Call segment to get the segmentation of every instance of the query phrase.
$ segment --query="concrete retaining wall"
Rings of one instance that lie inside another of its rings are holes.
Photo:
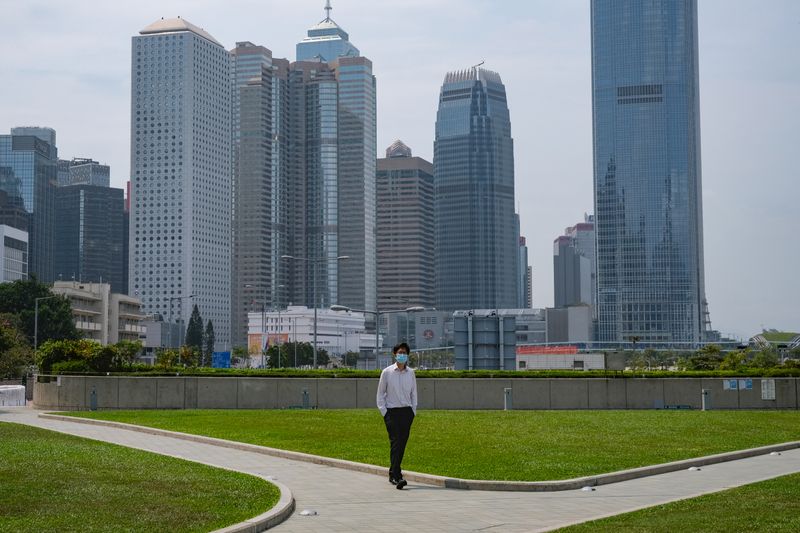
[[[371,378],[338,379],[314,378],[200,377],[193,376],[152,377],[61,376],[37,379],[34,386],[33,405],[39,409],[89,410],[94,390],[98,409],[267,409],[298,408],[303,406],[305,390],[310,407],[325,409],[374,408],[378,380]],[[682,407],[701,409],[701,390],[708,390],[711,409],[797,409],[800,404],[799,378],[775,378],[775,400],[762,400],[760,377],[752,379],[752,389],[725,389],[725,380],[717,378],[595,379],[566,378],[472,379],[436,379],[418,379],[419,409],[503,409],[504,388],[512,388],[514,409],[656,409]]]

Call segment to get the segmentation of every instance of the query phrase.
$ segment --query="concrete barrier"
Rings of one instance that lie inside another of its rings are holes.
[[[733,379],[711,378],[478,378],[474,379],[418,378],[419,408],[448,410],[503,409],[504,388],[511,388],[513,395],[513,408],[517,410],[548,409],[638,409],[701,408],[701,390],[709,389],[711,409],[797,409],[800,404],[800,378],[774,378],[775,399],[762,399],[762,378]],[[90,409],[92,390],[96,391],[97,409],[273,409],[305,407],[328,409],[374,408],[378,378],[287,378],[174,376],[170,377],[80,376],[37,376],[34,385],[33,405],[38,409],[72,410]]]

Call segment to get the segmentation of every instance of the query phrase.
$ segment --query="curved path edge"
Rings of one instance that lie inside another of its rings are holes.
[[[288,519],[295,510],[295,498],[289,487],[272,478],[252,473],[242,472],[249,475],[261,478],[277,487],[280,493],[279,499],[273,507],[261,514],[238,523],[215,530],[211,533],[259,533],[275,527]],[[38,417],[48,419],[86,423],[99,422],[105,422],[76,417],[72,417],[40,413]],[[143,426],[111,422],[100,424],[95,424],[132,430],[141,431]],[[177,438],[188,435],[180,433],[157,430],[158,432],[147,432],[153,434],[165,434]],[[229,470],[224,467],[190,459],[183,459],[189,461],[196,462],[217,468]]]
[[[402,474],[407,480],[447,488],[469,490],[522,492],[543,492],[572,490],[614,483],[697,467],[748,458],[771,453],[800,448],[800,440],[783,443],[648,466],[608,473],[563,480],[523,482],[519,481],[471,480],[406,471]],[[312,463],[388,477],[388,468],[350,461],[238,442],[118,422],[44,413],[40,413],[38,417],[72,422],[113,427],[196,442],[294,460]]]
[[[265,478],[259,476],[276,486],[280,491],[280,496],[279,500],[273,508],[257,516],[221,529],[216,530],[211,533],[258,533],[272,528],[280,524],[289,518],[295,510],[295,501],[292,493],[288,487],[273,479]]]

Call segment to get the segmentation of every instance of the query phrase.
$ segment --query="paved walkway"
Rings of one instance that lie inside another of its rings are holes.
[[[800,471],[800,449],[703,467],[700,471],[681,471],[597,487],[594,492],[570,491],[539,493],[466,491],[412,484],[401,493],[378,476],[154,435],[128,430],[38,418],[38,412],[28,408],[0,408],[0,421],[21,423],[88,438],[105,441],[239,471],[274,477],[291,489],[296,500],[296,511],[288,520],[274,529],[276,533],[369,531],[374,532],[395,532],[400,524],[395,521],[398,511],[403,517],[402,530],[432,532],[458,532],[463,531],[514,532],[545,531],[571,524],[713,492]],[[307,508],[316,511],[317,516],[303,516],[299,513]]]

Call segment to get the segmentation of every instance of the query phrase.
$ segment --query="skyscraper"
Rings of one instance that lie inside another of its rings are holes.
[[[701,340],[706,328],[703,255],[698,58],[697,4],[695,0],[592,0],[591,5],[594,150],[594,179],[597,243],[598,321],[600,341],[622,342],[637,338],[642,341],[693,343]]]
[[[377,160],[377,244],[378,308],[384,310],[414,306],[435,307],[434,259],[434,200],[433,165],[421,157],[413,157],[410,148],[398,140],[386,149],[386,157]]]
[[[133,37],[132,53],[131,151],[130,294],[141,297],[145,311],[186,323],[193,303],[197,305],[203,317],[213,322],[217,349],[230,348],[231,246],[231,59],[227,51],[208,33],[185,20],[178,18],[158,20]]]
[[[498,73],[474,67],[466,70],[447,74],[440,92],[434,147],[434,170],[436,217],[436,278],[437,308],[444,310],[515,308],[518,303],[518,236],[514,216],[514,172],[513,145],[505,88]]]
[[[554,308],[560,308],[577,305],[590,305],[595,306],[596,281],[595,266],[596,262],[594,217],[590,215],[585,215],[584,221],[566,229],[564,234],[555,239],[553,256],[554,274]]]
[[[53,269],[53,239],[56,181],[57,183],[57,164],[56,133],[52,128],[29,127],[11,128],[11,135],[0,135],[0,187],[5,193],[1,198],[0,212],[3,216],[6,224],[28,231],[29,273],[36,276],[40,282],[50,283],[54,280]]]
[[[306,58],[290,64],[288,75],[289,103],[289,165],[287,177],[292,196],[290,211],[291,255],[307,260],[294,260],[288,275],[290,287],[288,297],[292,302],[325,307],[335,304],[361,309],[374,310],[376,302],[375,209],[376,119],[376,83],[370,59],[358,56],[358,50],[347,41],[347,34],[328,17],[310,29],[308,38],[298,44],[298,58]],[[316,40],[316,31],[334,32],[332,39],[338,43],[334,52],[328,51],[327,39]],[[348,256],[348,261],[336,261],[339,256]]]
[[[271,50],[248,42],[239,42],[231,53],[234,65],[234,85],[232,89],[233,117],[232,129],[234,174],[233,187],[233,217],[232,304],[233,345],[245,345],[247,338],[247,312],[257,309],[274,307],[278,288],[278,270],[281,266],[280,255],[286,253],[286,179],[273,163],[273,158],[278,159],[278,147],[282,132],[275,121],[286,111],[272,93],[279,82],[274,73]]]
[[[58,222],[54,229],[54,273],[57,279],[110,284],[112,292],[124,294],[128,292],[124,270],[125,262],[123,257],[125,236],[124,190],[115,188],[90,185],[69,185],[56,189],[56,218]]]
[[[290,304],[327,307],[336,303],[359,309],[376,309],[375,212],[376,111],[375,84],[371,63],[348,40],[348,35],[330,17],[329,3],[327,17],[308,30],[308,36],[297,45],[298,62],[274,58],[268,48],[241,41],[231,53],[233,60],[232,126],[234,177],[233,193],[234,239],[232,284],[234,345],[244,344],[247,329],[246,312],[264,308],[272,309]],[[349,256],[347,261],[336,260],[341,256]]]

